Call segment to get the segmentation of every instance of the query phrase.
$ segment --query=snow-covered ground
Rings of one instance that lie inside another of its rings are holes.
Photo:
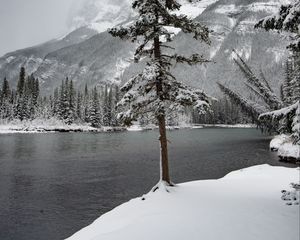
[[[285,134],[281,134],[283,135],[278,135],[273,138],[270,143],[270,149],[273,151],[278,151],[279,147],[289,139],[289,136]]]
[[[284,159],[285,158],[290,158],[295,159],[299,161],[300,161],[300,145],[294,144],[291,142],[286,142],[288,143],[284,143],[279,147],[278,152],[278,156]]]
[[[61,121],[54,118],[52,119],[37,119],[30,121],[19,121],[3,122],[5,121],[0,122],[0,134],[21,133],[33,133],[56,132],[106,132],[119,131],[126,130],[123,128],[117,128],[109,127],[95,128],[90,126],[86,124],[74,124],[68,125]]]
[[[8,122],[4,120],[0,121],[0,134],[21,133],[35,133],[56,132],[60,131],[61,132],[105,132],[121,131],[125,130],[130,131],[138,131],[153,130],[158,128],[157,126],[153,125],[142,126],[138,125],[133,125],[127,128],[117,127],[106,127],[96,128],[92,127],[87,124],[74,124],[68,125],[59,120],[54,118],[49,120],[41,119],[37,119],[30,121],[19,121],[17,120]],[[230,128],[252,128],[256,126],[249,124],[238,124],[234,125],[218,124],[214,125],[210,124],[201,124],[197,125],[189,124],[182,124],[178,126],[167,126],[167,130],[192,129],[201,129],[207,127]]]
[[[299,240],[299,202],[299,192],[292,188],[291,183],[299,183],[299,168],[274,167],[267,165],[261,165],[233,172],[221,179],[190,182],[182,184],[169,188],[169,192],[161,190],[143,196],[144,200],[136,198],[118,207],[97,219],[94,223],[71,236],[68,240],[151,240],[155,239],[180,240],[184,239],[193,240],[203,239],[208,240],[280,240],[284,239],[293,240]]]
[[[201,126],[206,127],[211,127],[226,128],[256,128],[256,125],[254,124],[231,124],[233,125],[229,124],[200,124]]]

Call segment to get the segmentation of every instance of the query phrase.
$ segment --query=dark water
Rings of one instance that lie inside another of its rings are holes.
[[[155,130],[146,132],[132,132],[95,134],[89,133],[25,134],[0,135],[0,240],[58,240],[66,238],[83,227],[89,224],[99,216],[131,198],[136,197],[148,191],[158,181],[159,165],[158,146],[157,142],[158,134]],[[171,175],[174,182],[180,182],[201,179],[218,178],[222,177],[230,171],[258,164],[268,163],[274,165],[279,165],[276,155],[268,151],[269,138],[252,129],[196,129],[192,130],[181,130],[169,132],[170,146],[170,159]]]

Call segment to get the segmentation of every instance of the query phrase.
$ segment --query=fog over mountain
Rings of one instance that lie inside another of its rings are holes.
[[[70,8],[72,5],[75,12],[75,3],[86,0],[28,0],[24,1],[16,0],[0,0],[0,23],[1,35],[0,56],[10,51],[38,44],[49,40],[64,34],[68,29],[67,21]]]
[[[109,27],[128,22],[134,15],[130,7],[130,0],[88,0],[79,10],[72,13],[69,21],[70,33],[65,36],[34,47],[21,50],[7,54],[0,59],[0,80],[6,75],[11,84],[15,85],[18,77],[19,68],[24,65],[29,73],[33,74],[40,79],[42,88],[46,92],[52,91],[67,76],[74,81],[77,86],[84,86],[86,82],[90,86],[100,85],[104,83],[119,83],[129,78],[133,73],[138,71],[139,67],[129,61],[133,53],[134,46],[130,43],[112,37],[105,31]],[[174,44],[180,53],[187,54],[194,52],[202,53],[215,62],[203,66],[175,68],[174,73],[185,82],[197,87],[202,87],[212,94],[219,95],[215,82],[219,81],[233,86],[238,89],[241,85],[242,76],[232,59],[232,49],[236,49],[256,71],[262,70],[274,88],[278,88],[284,69],[283,65],[285,61],[287,52],[285,48],[286,40],[280,38],[278,34],[261,30],[254,30],[254,24],[263,17],[275,13],[283,0],[204,0],[200,2],[184,3],[182,13],[188,13],[207,25],[213,30],[211,46],[205,46],[179,33],[175,38]]]
[[[85,27],[87,26],[100,32],[108,28],[121,23],[127,21],[133,13],[131,7],[131,0],[86,0],[78,3],[74,6],[69,17],[68,23],[71,31],[72,31],[81,27]]]

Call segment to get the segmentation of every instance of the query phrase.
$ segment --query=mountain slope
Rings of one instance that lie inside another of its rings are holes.
[[[196,19],[207,25],[213,30],[211,47],[203,45],[183,34],[179,33],[172,44],[177,48],[179,52],[187,55],[194,52],[202,53],[214,62],[206,65],[193,67],[181,66],[174,69],[175,75],[193,86],[202,87],[212,94],[220,95],[215,82],[219,81],[233,86],[241,91],[245,91],[241,86],[243,77],[233,61],[232,49],[236,49],[258,73],[261,67],[275,89],[278,89],[284,70],[283,65],[286,58],[286,40],[280,38],[278,34],[265,32],[261,30],[254,30],[254,24],[263,17],[276,12],[281,2],[280,0],[203,0],[190,4],[184,3],[182,12],[194,17],[200,14]],[[129,7],[129,0],[122,0],[118,7],[116,1],[111,1],[107,8],[101,10],[101,0],[90,0],[86,6],[74,19],[73,27],[80,27],[62,39],[53,41],[36,47],[15,52],[0,58],[0,79],[6,75],[11,82],[16,82],[19,67],[24,63],[29,73],[33,72],[42,82],[43,89],[48,92],[60,84],[61,80],[67,76],[74,81],[77,86],[82,86],[86,83],[92,86],[106,82],[125,81],[134,73],[138,72],[140,68],[137,64],[129,64],[128,59],[132,57],[134,46],[130,43],[121,41],[108,35],[104,30],[108,26],[128,21],[134,16]],[[114,8],[118,14],[108,14]],[[67,41],[69,36],[75,36]]]
[[[64,37],[60,39],[55,39],[45,43],[37,46],[15,51],[16,52],[9,53],[0,58],[0,79],[2,79],[6,76],[13,86],[15,86],[18,76],[20,67],[23,66],[25,67],[28,73],[35,73],[38,68],[44,61],[46,56],[50,53],[69,46],[77,44],[93,36],[97,33],[96,31],[85,27],[81,27],[72,32]],[[39,75],[36,76],[40,77]]]

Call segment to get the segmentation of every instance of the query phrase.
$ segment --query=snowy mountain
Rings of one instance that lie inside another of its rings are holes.
[[[135,16],[130,7],[130,0],[89,0],[70,19],[70,33],[62,38],[51,41],[41,45],[7,54],[0,59],[0,79],[6,76],[11,83],[16,83],[20,66],[25,65],[28,72],[32,73],[41,80],[43,89],[48,92],[60,84],[61,80],[67,76],[74,81],[77,86],[82,86],[86,83],[92,86],[106,82],[122,81],[138,70],[137,65],[130,62],[128,58],[132,57],[134,46],[130,43],[113,38],[106,32],[106,28],[128,22]],[[204,52],[206,56],[215,62],[206,66],[188,67],[181,67],[174,70],[177,76],[194,86],[203,87],[211,93],[218,94],[217,87],[214,83],[218,81],[239,87],[242,76],[232,61],[232,49],[236,49],[257,71],[261,67],[273,86],[277,88],[283,69],[283,64],[286,57],[286,42],[275,33],[267,33],[262,30],[254,30],[253,26],[258,19],[276,12],[283,0],[204,0],[191,3],[181,0],[183,4],[181,12],[190,16],[208,25],[214,32],[212,36],[212,43],[210,47],[202,45],[179,33],[173,44],[177,47],[179,52],[186,54],[196,51],[200,53]]]
[[[106,31],[108,27],[109,28],[127,21],[134,15],[134,13],[131,8],[131,3],[130,5],[131,0],[89,0],[85,1],[83,5],[79,7],[79,10],[70,16],[69,24],[72,31],[81,27],[86,27],[95,30],[99,33]]]
[[[183,79],[187,79],[184,73],[188,71],[188,81],[190,84],[202,87],[211,93],[218,95],[219,90],[214,82],[218,81],[226,84],[243,92],[247,91],[246,86],[241,87],[244,77],[233,60],[234,55],[232,51],[234,49],[241,55],[259,76],[261,70],[271,83],[271,85],[275,90],[279,90],[279,84],[282,79],[287,52],[286,49],[287,41],[281,38],[277,33],[254,29],[255,23],[260,19],[277,11],[283,1],[269,0],[258,1],[256,0],[220,0],[207,8],[196,20],[203,22],[213,30],[212,37],[212,43],[210,47],[204,46],[200,46],[192,40],[188,39],[182,35],[179,35],[175,45],[182,53],[189,51],[204,52],[207,57],[211,59],[214,63],[209,64],[205,67],[201,66],[191,68],[187,67],[183,69],[175,69],[176,74]]]

